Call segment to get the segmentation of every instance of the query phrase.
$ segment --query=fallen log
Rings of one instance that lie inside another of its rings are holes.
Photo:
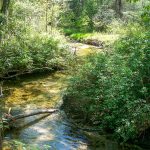
[[[42,114],[46,114],[47,113],[51,114],[60,111],[57,109],[47,109],[45,110],[39,110],[32,112],[25,113],[13,116],[9,114],[5,114],[4,117],[5,120],[7,120],[7,122],[16,121],[16,120],[28,117],[37,115]]]
[[[53,68],[47,67],[42,67],[40,68],[35,68],[31,70],[26,70],[22,71],[18,70],[14,70],[9,72],[7,72],[3,75],[0,76],[0,79],[5,79],[3,80],[9,79],[23,75],[28,74],[30,74],[37,71],[44,70],[53,70]]]

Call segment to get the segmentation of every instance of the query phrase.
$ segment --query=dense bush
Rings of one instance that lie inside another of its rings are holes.
[[[9,16],[4,16],[4,19],[8,21],[2,25],[0,29],[0,66],[0,77],[13,75],[36,71],[41,70],[48,70],[65,67],[67,62],[67,58],[69,57],[69,53],[65,47],[64,41],[59,42],[62,38],[60,34],[50,35],[41,30],[45,29],[45,25],[44,27],[40,25],[42,16],[41,8],[37,4],[35,5],[30,1],[26,2],[22,1],[12,1],[9,12]],[[60,43],[63,42],[63,45]],[[37,14],[39,15],[37,18]]]
[[[29,34],[28,36],[23,36],[19,38],[14,36],[13,38],[7,39],[7,41],[3,41],[3,42],[0,47],[0,67],[1,73],[0,71],[1,76],[14,72],[14,73],[29,72],[35,71],[40,69],[44,70],[45,69],[51,70],[49,69],[60,68],[66,66],[66,57],[69,56],[69,52],[66,51],[66,49],[59,47],[59,45],[58,41],[54,40],[51,36],[38,34],[39,35],[34,35],[32,38]]]
[[[135,138],[147,129],[150,128],[150,101],[149,97],[150,89],[150,44],[149,27],[145,27],[142,30],[139,26],[140,31],[137,29],[118,41],[115,45],[114,50],[108,54],[102,53],[88,59],[88,63],[84,65],[76,75],[70,79],[70,84],[67,90],[66,97],[63,104],[69,103],[71,107],[67,109],[69,113],[75,114],[92,124],[96,124],[103,129],[108,129],[113,132],[116,137],[124,141]],[[147,26],[148,21],[147,17],[149,17],[147,13],[142,15]]]

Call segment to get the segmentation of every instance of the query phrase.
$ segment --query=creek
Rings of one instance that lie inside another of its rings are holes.
[[[21,119],[14,123],[15,128],[11,129],[5,134],[4,141],[4,146],[8,150],[15,150],[20,150],[24,149],[24,143],[28,147],[27,149],[31,150],[35,149],[42,150],[131,150],[139,150],[140,148],[136,146],[119,146],[119,144],[113,140],[103,135],[98,138],[98,144],[93,142],[94,138],[92,140],[83,133],[79,128],[72,126],[72,122],[68,119],[65,113],[61,109],[60,112],[49,115],[39,115]],[[63,102],[62,100],[63,92],[66,88],[67,84],[67,80],[69,76],[66,72],[59,71],[54,73],[43,73],[26,75],[19,77],[16,79],[5,82],[4,87],[4,92],[5,96],[3,99],[5,102],[5,106],[7,109],[11,106],[13,114],[18,114],[22,112],[28,112],[39,109],[59,108]],[[79,44],[74,48],[79,47],[81,51],[76,53],[80,56],[87,55],[91,50],[88,45]],[[14,144],[13,147],[11,143],[15,143],[17,145],[15,149]],[[20,145],[20,149],[18,148]]]

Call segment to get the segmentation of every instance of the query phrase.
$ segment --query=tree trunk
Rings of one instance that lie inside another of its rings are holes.
[[[122,0],[115,0],[115,7],[116,15],[121,18],[123,16],[122,11]]]
[[[10,116],[9,114],[5,114],[5,116],[8,122],[14,121],[20,119],[32,116],[42,114],[49,113],[50,114],[54,113],[58,111],[58,109],[49,109],[45,110],[40,110],[33,112],[32,112],[21,114],[14,116]]]
[[[3,0],[0,0],[0,11],[2,8],[3,4]]]
[[[2,150],[2,146],[3,134],[3,126],[2,117],[4,105],[4,102],[2,98],[1,100],[2,94],[3,96],[2,92],[2,88],[1,89],[0,102],[0,150]],[[0,87],[2,87],[2,82],[1,84],[0,82]]]
[[[1,0],[0,3],[1,4],[0,13],[1,13],[6,16],[8,16],[8,7],[9,9],[10,0]],[[2,25],[7,23],[8,22],[4,20],[6,19],[1,19],[0,22],[0,26],[2,26]],[[0,33],[0,44],[1,42],[2,36]]]
[[[45,19],[45,30],[47,34],[48,30],[48,0],[46,0],[46,4],[45,17],[46,21]]]
[[[2,150],[2,129],[0,127],[0,150]]]
[[[3,140],[2,136],[3,134],[2,135],[3,131],[2,133],[3,129],[3,125],[2,118],[3,106],[3,102],[0,98],[0,150],[2,150],[2,138]]]
[[[8,10],[10,2],[10,0],[3,0],[2,3],[1,13],[6,14]]]

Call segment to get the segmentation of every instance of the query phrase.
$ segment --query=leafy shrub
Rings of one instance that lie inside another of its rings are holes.
[[[147,36],[139,33],[130,37],[125,38],[118,42],[116,46],[116,50],[114,55],[111,59],[111,63],[114,65],[113,71],[113,75],[109,81],[108,79],[108,90],[106,90],[106,100],[104,103],[104,107],[110,111],[104,114],[103,119],[103,125],[107,126],[111,129],[115,131],[116,135],[123,139],[125,141],[131,138],[135,138],[136,135],[139,134],[150,126],[149,117],[150,111],[149,98],[148,94],[150,89],[149,78],[150,73],[149,70],[150,63],[148,61],[150,58],[149,54],[148,56],[149,46],[150,46],[147,41]]]
[[[3,77],[5,75],[12,75],[19,74],[27,72],[31,72],[39,70],[49,70],[58,68],[62,68],[66,67],[69,55],[69,53],[64,45],[64,41],[60,35],[50,35],[44,32],[45,30],[45,26],[43,22],[43,13],[45,13],[39,4],[41,2],[37,2],[28,0],[27,2],[23,1],[12,1],[9,10],[9,16],[0,16],[0,20],[7,20],[7,23],[3,23],[0,29],[0,38],[1,42],[0,47],[0,77]]]
[[[0,66],[1,72],[0,74],[2,75],[13,72],[18,73],[32,71],[40,69],[47,69],[60,68],[66,66],[66,56],[69,56],[69,52],[68,52],[64,49],[59,47],[59,43],[51,37],[46,35],[42,36],[44,35],[38,34],[40,35],[35,35],[32,37],[29,35],[21,38],[15,37],[8,39],[1,44],[0,49]]]
[[[108,26],[113,20],[114,18],[115,20],[115,14],[114,10],[106,8],[106,6],[104,7],[104,6],[100,8],[102,9],[98,9],[100,10],[95,14],[93,21],[94,19],[94,26],[96,31],[106,31],[106,30]]]
[[[125,37],[116,42],[115,46],[113,51],[108,54],[99,54],[95,56],[88,59],[88,63],[84,65],[76,75],[70,79],[70,84],[66,92],[66,96],[64,100],[64,105],[69,103],[71,105],[70,109],[67,107],[67,111],[72,114],[78,114],[80,118],[82,117],[87,122],[92,124],[96,124],[102,128],[113,132],[116,137],[121,140],[124,141],[135,138],[142,133],[147,129],[150,128],[150,103],[149,99],[150,87],[150,55],[149,28],[143,26],[143,29],[134,31],[129,34]],[[147,26],[147,18],[146,23]]]

